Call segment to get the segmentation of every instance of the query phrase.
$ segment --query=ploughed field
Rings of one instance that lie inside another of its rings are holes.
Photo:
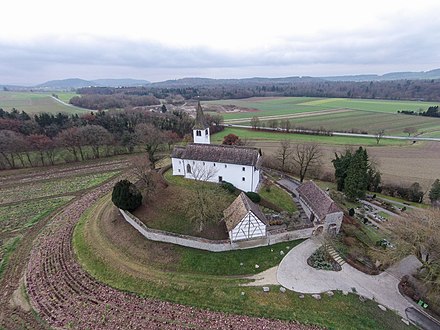
[[[61,208],[82,196],[86,192],[114,177],[127,168],[128,164],[126,160],[114,158],[84,163],[68,164],[60,166],[33,168],[3,171],[0,172],[0,286],[3,293],[0,303],[5,308],[4,312],[0,317],[0,324],[3,324],[6,319],[10,322],[22,322],[33,325],[29,328],[34,328],[35,318],[32,314],[24,313],[14,305],[19,303],[10,303],[11,296],[19,296],[14,291],[21,292],[23,288],[22,278],[29,256],[29,252],[38,233],[47,223],[51,217]]]

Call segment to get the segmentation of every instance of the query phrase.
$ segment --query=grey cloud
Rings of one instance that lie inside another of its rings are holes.
[[[155,72],[164,71],[199,72],[217,72],[223,68],[236,68],[238,72],[245,72],[244,67],[255,71],[254,75],[259,75],[258,68],[267,68],[259,72],[266,72],[269,67],[310,67],[314,65],[321,67],[342,66],[352,73],[358,73],[355,67],[368,66],[390,66],[401,65],[401,70],[418,65],[423,66],[429,63],[436,63],[437,55],[440,51],[440,24],[435,21],[421,28],[403,29],[398,26],[383,32],[373,31],[349,31],[342,33],[331,33],[311,38],[287,38],[282,45],[251,51],[237,51],[233,53],[221,52],[202,47],[171,47],[151,42],[136,42],[119,39],[108,39],[84,40],[80,38],[71,40],[53,38],[42,39],[32,43],[20,44],[9,43],[0,41],[0,83],[8,83],[2,79],[10,79],[27,74],[29,76],[53,72],[55,68],[62,71],[64,67],[86,68],[91,71],[95,68],[105,68],[110,71],[113,66],[119,73],[124,67],[129,72],[151,69]]]

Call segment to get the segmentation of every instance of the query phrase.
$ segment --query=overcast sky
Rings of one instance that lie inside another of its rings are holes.
[[[75,78],[91,79],[106,78],[134,78],[155,81],[185,77],[235,78],[261,76],[268,77],[306,75],[315,76],[372,73],[381,74],[394,71],[426,71],[440,67],[440,0],[371,0],[367,1],[341,0],[295,0],[279,1],[216,0],[206,1],[189,0],[117,1],[93,0],[60,1],[44,0],[8,0],[1,3],[0,34],[0,84],[35,84],[54,79]]]

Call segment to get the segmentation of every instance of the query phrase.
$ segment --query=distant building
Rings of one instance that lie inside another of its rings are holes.
[[[193,129],[193,138],[194,142],[185,147],[175,147],[171,155],[172,161],[173,175],[179,175],[189,179],[193,179],[214,182],[229,182],[239,189],[245,191],[256,191],[260,180],[261,151],[257,148],[223,145],[216,145],[210,144],[210,136],[209,127],[206,122],[201,106],[199,101],[197,108],[195,125]]]
[[[261,211],[259,207],[255,204],[242,192],[226,210],[224,210],[224,218],[231,242],[262,237],[266,237],[266,233],[267,221],[264,215]]]
[[[307,216],[315,227],[315,234],[326,233],[335,234],[339,233],[343,217],[343,212],[331,198],[329,195],[316,185],[313,181],[309,181],[300,185],[297,189],[299,201]]]

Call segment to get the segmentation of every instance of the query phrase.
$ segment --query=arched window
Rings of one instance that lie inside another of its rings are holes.
[[[208,129],[206,129],[205,132],[205,136],[208,135]]]
[[[191,173],[189,174],[193,173],[191,172],[191,168],[190,164],[187,164],[187,173]]]

